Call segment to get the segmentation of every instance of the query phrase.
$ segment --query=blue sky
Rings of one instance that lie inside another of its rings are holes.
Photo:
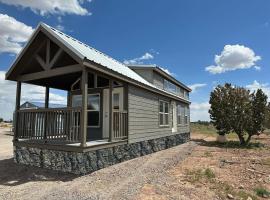
[[[168,1],[156,0],[144,0],[130,1],[122,0],[114,1],[102,0],[84,1],[70,0],[70,6],[63,0],[48,1],[39,5],[29,3],[25,5],[26,0],[0,0],[0,14],[9,16],[29,27],[35,28],[40,21],[59,28],[64,32],[88,44],[120,61],[133,62],[148,64],[156,64],[170,71],[178,80],[196,89],[191,95],[191,108],[192,120],[209,120],[207,112],[208,108],[209,94],[215,85],[229,82],[252,89],[261,88],[270,95],[269,77],[270,51],[270,2],[266,0],[255,1],[239,0],[218,1],[214,0],[172,0]],[[14,50],[0,50],[0,71],[5,72],[15,58]],[[8,37],[9,32],[3,30],[0,25],[0,38],[14,42],[14,38]],[[56,100],[61,101],[60,93],[54,91]],[[55,8],[51,2],[56,2],[59,7]],[[214,66],[213,70],[205,70],[209,66]],[[0,106],[4,104],[5,99],[1,98]],[[8,26],[12,26],[12,23],[1,22]],[[0,94],[6,94],[1,87]],[[23,41],[19,39],[18,44],[22,45]],[[215,54],[219,56],[215,63]],[[2,48],[0,39],[0,49]]]

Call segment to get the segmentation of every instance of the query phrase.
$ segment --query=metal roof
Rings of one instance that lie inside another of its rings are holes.
[[[134,71],[124,64],[101,52],[86,44],[85,44],[78,40],[52,27],[44,23],[40,23],[36,30],[32,35],[29,41],[17,57],[10,70],[7,72],[6,77],[9,75],[24,52],[25,52],[31,41],[36,35],[38,30],[42,30],[43,27],[46,31],[54,37],[71,51],[80,59],[85,60],[91,61],[102,66],[120,74],[135,81],[166,94],[170,95],[182,100],[187,101],[187,100],[180,97],[172,93],[166,91],[157,87],[151,83],[146,80]]]

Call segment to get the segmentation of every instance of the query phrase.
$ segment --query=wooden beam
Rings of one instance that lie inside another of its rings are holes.
[[[45,108],[48,108],[49,106],[49,88],[47,85],[45,92]]]
[[[14,141],[18,141],[18,136],[17,138],[18,132],[18,111],[20,108],[21,91],[21,83],[19,80],[17,83],[16,96],[16,100],[15,111],[14,115],[15,114],[13,123],[14,129],[14,134],[13,139]]]
[[[46,48],[46,66],[49,66],[50,60],[50,41],[47,37]]]
[[[113,129],[113,117],[112,102],[112,96],[113,84],[113,80],[111,79],[109,79],[109,142],[112,142],[114,140]]]
[[[60,56],[63,52],[63,51],[60,47],[58,50],[49,64],[48,68],[51,69],[54,65]]]
[[[28,81],[35,80],[52,77],[61,75],[73,73],[77,72],[82,71],[82,69],[81,65],[77,64],[73,65],[71,65],[64,67],[53,69],[46,71],[38,72],[29,74],[21,75],[16,79],[19,81]]]
[[[82,103],[81,120],[81,125],[80,123],[81,129],[81,145],[82,147],[86,147],[87,129],[87,124],[88,120],[87,117],[87,113],[88,95],[88,73],[84,66],[83,70],[81,82],[82,94]]]
[[[46,69],[47,71],[47,67],[46,64],[40,56],[36,54],[34,57],[35,57],[35,58],[45,71]]]

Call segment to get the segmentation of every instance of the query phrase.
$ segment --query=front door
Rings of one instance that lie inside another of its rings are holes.
[[[109,117],[110,113],[109,106],[109,89],[104,89],[103,92],[103,138],[109,138]],[[121,87],[117,88],[114,88],[112,94],[112,107],[113,111],[123,111],[123,88]]]

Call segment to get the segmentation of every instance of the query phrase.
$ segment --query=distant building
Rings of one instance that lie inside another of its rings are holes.
[[[45,108],[45,103],[39,102],[26,101],[27,102],[23,102],[25,103],[21,104],[20,108],[21,110],[24,109],[38,109]],[[54,104],[50,103],[49,106],[51,108],[63,108],[67,106],[63,104]]]

